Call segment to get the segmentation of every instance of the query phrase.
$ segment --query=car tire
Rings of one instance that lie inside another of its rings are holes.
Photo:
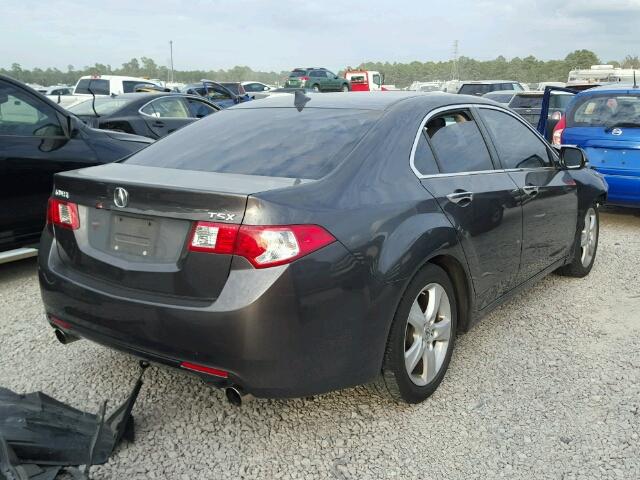
[[[341,90],[342,92],[346,92],[345,93],[350,91],[349,85],[345,83],[345,84],[342,85]]]
[[[409,284],[401,300],[393,320],[387,342],[382,371],[383,380],[388,392],[395,400],[413,404],[421,402],[433,394],[443,379],[450,361],[454,347],[457,323],[457,310],[455,293],[450,278],[444,270],[433,264],[427,264],[415,276]]]
[[[318,93],[320,93],[320,88],[318,84],[314,84],[311,88],[313,92]]]
[[[574,248],[574,254],[572,262],[558,269],[557,273],[561,275],[566,276],[582,278],[589,274],[593,266],[596,256],[599,237],[599,212],[598,203],[593,203],[586,211],[584,215],[579,219]]]

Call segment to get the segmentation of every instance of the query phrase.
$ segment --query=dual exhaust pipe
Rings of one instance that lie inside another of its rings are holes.
[[[242,406],[243,402],[247,402],[253,399],[253,396],[242,391],[240,387],[234,385],[225,388],[225,395],[229,404],[238,407]],[[67,345],[80,339],[80,338],[65,332],[63,330],[56,328],[54,332],[56,338],[62,345]]]

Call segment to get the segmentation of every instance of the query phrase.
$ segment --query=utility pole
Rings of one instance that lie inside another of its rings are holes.
[[[170,49],[170,77],[172,85],[174,82],[174,73],[173,54],[173,47],[172,49],[173,41],[171,40],[169,41]]]

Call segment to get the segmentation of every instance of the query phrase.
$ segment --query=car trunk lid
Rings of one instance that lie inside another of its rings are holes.
[[[194,227],[198,221],[237,224],[242,222],[248,196],[253,193],[291,186],[295,180],[291,179],[182,170],[121,164],[110,164],[56,175],[54,196],[77,204],[80,226],[77,230],[54,227],[59,254],[66,269],[82,281],[107,283],[111,289],[115,288],[139,290],[148,294],[200,300],[213,300],[218,296],[228,276],[232,255],[195,252],[188,249]]]

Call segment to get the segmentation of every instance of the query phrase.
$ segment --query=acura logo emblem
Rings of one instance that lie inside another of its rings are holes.
[[[126,207],[128,203],[129,199],[129,195],[126,189],[121,187],[117,187],[114,191],[114,203],[117,207],[122,208]]]

